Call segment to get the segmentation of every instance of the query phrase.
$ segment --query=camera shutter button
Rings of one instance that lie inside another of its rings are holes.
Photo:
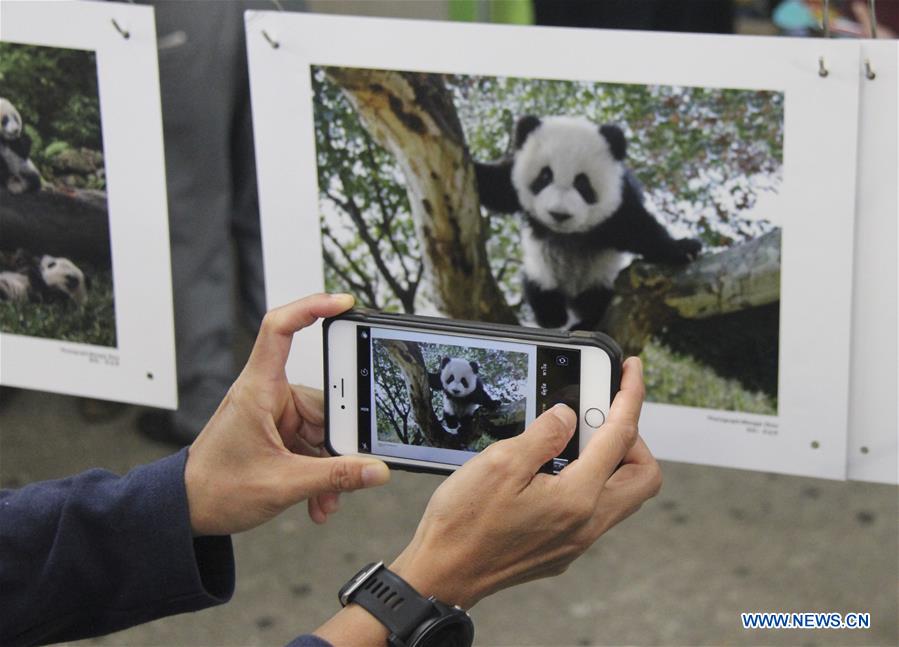
[[[588,408],[584,415],[584,420],[587,425],[593,428],[599,428],[605,421],[605,415],[599,408]]]

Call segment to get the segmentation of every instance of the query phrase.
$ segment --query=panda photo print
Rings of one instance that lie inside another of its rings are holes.
[[[98,3],[42,3],[4,2],[0,50],[0,344],[3,352],[2,384],[167,407],[176,404],[169,251],[153,9]],[[126,39],[111,21],[129,32]]]
[[[849,43],[461,24],[247,12],[247,29],[268,296],[272,306],[320,287],[353,293],[362,305],[392,311],[574,330],[600,330],[617,339],[627,354],[641,355],[646,369],[648,434],[664,458],[844,479],[852,257],[858,48]],[[295,375],[319,380],[301,367],[318,349],[296,352]],[[829,71],[824,84],[817,61],[826,50]],[[277,33],[277,49],[264,37]]]

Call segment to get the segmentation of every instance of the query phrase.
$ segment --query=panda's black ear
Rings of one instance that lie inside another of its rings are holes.
[[[626,140],[623,132],[619,127],[612,125],[602,125],[599,130],[601,135],[606,139],[609,144],[610,150],[614,158],[619,161],[624,159],[626,155]]]
[[[477,374],[479,370],[479,365],[478,363],[474,361],[470,361],[470,364],[472,369],[475,374]]]
[[[450,359],[449,357],[443,357],[440,364],[440,368],[442,369],[449,363]]]
[[[539,118],[533,115],[528,115],[519,119],[516,125],[515,130],[514,146],[516,150],[520,149],[523,145],[527,138],[536,128],[540,126],[541,122]]]

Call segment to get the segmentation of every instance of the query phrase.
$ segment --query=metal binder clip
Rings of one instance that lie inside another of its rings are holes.
[[[262,30],[261,32],[263,36],[273,49],[279,49],[280,43],[269,35],[266,30]]]
[[[121,27],[114,17],[111,21],[116,30],[117,30],[124,39],[130,39],[130,31]]]

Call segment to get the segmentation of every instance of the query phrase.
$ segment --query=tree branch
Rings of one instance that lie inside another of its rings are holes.
[[[700,257],[697,261],[682,267],[661,266],[639,261],[632,264],[619,275],[615,285],[615,296],[599,327],[617,340],[627,355],[638,354],[653,335],[675,319],[702,319],[778,302],[780,298],[781,230],[775,229],[767,234],[719,253]]]

